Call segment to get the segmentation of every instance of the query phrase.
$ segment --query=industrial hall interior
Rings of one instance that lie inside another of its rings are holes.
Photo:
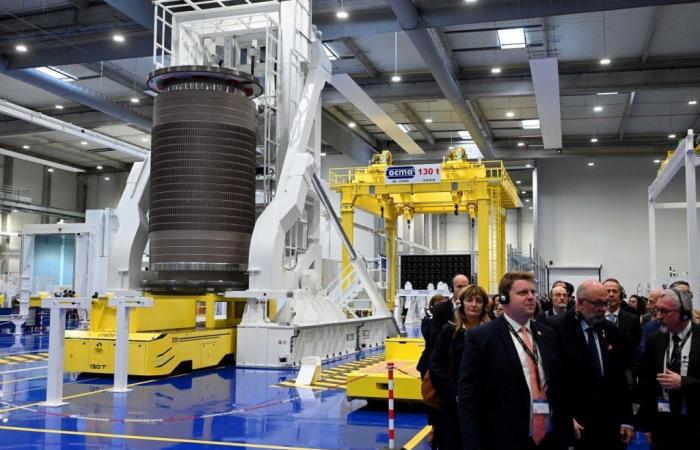
[[[700,295],[700,235],[697,168],[700,157],[700,1],[670,0],[0,0],[0,449],[193,449],[222,448],[288,450],[689,450],[700,448]]]

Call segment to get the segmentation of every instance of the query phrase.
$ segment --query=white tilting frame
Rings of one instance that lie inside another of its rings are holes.
[[[149,297],[142,297],[137,294],[130,296],[122,295],[110,298],[108,303],[110,307],[116,308],[117,312],[114,375],[114,385],[111,392],[120,393],[124,393],[129,391],[127,382],[128,378],[128,360],[129,338],[129,322],[130,310],[133,308],[149,308],[153,306],[153,299]]]
[[[693,130],[689,129],[685,138],[680,141],[676,149],[648,189],[649,244],[650,281],[653,286],[659,286],[661,282],[657,272],[656,209],[686,209],[686,218],[688,249],[688,281],[692,289],[697,291],[700,287],[700,248],[698,230],[697,209],[699,205],[696,200],[696,168],[700,161],[695,157],[694,136]],[[685,169],[685,184],[686,198],[684,203],[657,203],[657,198],[683,166]],[[693,301],[693,309],[700,309],[700,296],[694,296]]]

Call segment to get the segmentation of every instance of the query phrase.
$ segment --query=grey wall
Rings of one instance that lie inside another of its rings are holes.
[[[602,277],[618,277],[629,293],[635,292],[640,284],[645,288],[649,282],[648,221],[647,197],[648,187],[655,177],[658,167],[650,156],[641,158],[556,159],[540,160],[538,164],[539,178],[539,246],[542,257],[558,266],[590,265],[602,265]],[[668,276],[668,266],[673,266],[680,274],[687,273],[687,244],[685,220],[685,211],[657,211],[657,269],[662,278]],[[658,200],[664,202],[681,202],[685,200],[684,176],[679,174]],[[594,168],[586,166],[589,161],[595,162]]]

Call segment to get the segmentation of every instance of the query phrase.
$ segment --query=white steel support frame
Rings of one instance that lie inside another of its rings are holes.
[[[148,297],[142,297],[135,293],[133,296],[122,296],[110,298],[108,303],[110,307],[116,308],[117,312],[116,333],[116,339],[114,381],[112,392],[119,393],[124,393],[130,391],[128,388],[128,358],[129,336],[129,322],[130,310],[133,308],[148,308],[153,306],[153,299]]]
[[[700,289],[700,245],[698,231],[696,188],[696,167],[699,162],[695,156],[694,137],[693,130],[688,130],[686,137],[681,141],[672,155],[656,178],[648,188],[649,243],[650,267],[650,280],[653,286],[659,286],[661,280],[657,272],[656,217],[656,209],[673,209],[686,207],[686,220],[688,248],[688,281],[693,290]],[[680,171],[681,167],[685,167],[686,203],[657,203],[656,201],[661,192],[665,189],[676,174]],[[694,296],[693,301],[693,309],[700,309],[700,296]]]
[[[46,400],[43,405],[49,407],[60,407],[68,403],[63,401],[64,353],[64,342],[66,313],[67,309],[89,309],[91,306],[91,298],[63,298],[51,297],[42,300],[42,307],[50,309],[49,340],[49,350]]]

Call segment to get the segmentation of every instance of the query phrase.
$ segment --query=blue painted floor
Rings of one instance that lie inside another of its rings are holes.
[[[228,446],[255,449],[377,449],[388,445],[386,405],[368,405],[362,400],[347,401],[344,390],[315,390],[273,387],[277,383],[296,376],[294,371],[247,369],[226,367],[152,380],[140,378],[130,379],[132,391],[125,394],[115,394],[108,391],[112,383],[112,378],[65,375],[64,395],[70,404],[59,408],[46,408],[38,404],[46,398],[46,360],[0,365],[0,448],[14,448],[180,449]],[[400,448],[426,425],[425,416],[419,411],[398,405],[396,420],[396,448]],[[23,336],[21,343],[24,348],[11,350],[15,338],[0,334],[0,356],[43,352],[47,346],[45,336]],[[428,449],[425,443],[415,448]]]
[[[46,408],[40,405],[46,394],[46,361],[0,363],[0,449],[63,449],[193,449],[229,447],[249,449],[380,449],[388,444],[386,404],[368,405],[362,400],[348,401],[343,389],[315,390],[275,387],[274,385],[296,375],[293,371],[249,369],[226,367],[157,379],[130,378],[132,391],[125,394],[115,394],[108,391],[113,381],[108,377],[65,375],[64,395],[70,404],[59,408]],[[47,350],[48,343],[46,335],[25,335],[18,343],[13,336],[0,335],[0,360],[8,361],[7,356],[27,354],[36,356]],[[396,448],[400,448],[426,425],[425,416],[419,410],[398,403],[396,419]],[[648,448],[639,434],[630,449],[643,450]],[[424,440],[416,449],[430,449]]]

